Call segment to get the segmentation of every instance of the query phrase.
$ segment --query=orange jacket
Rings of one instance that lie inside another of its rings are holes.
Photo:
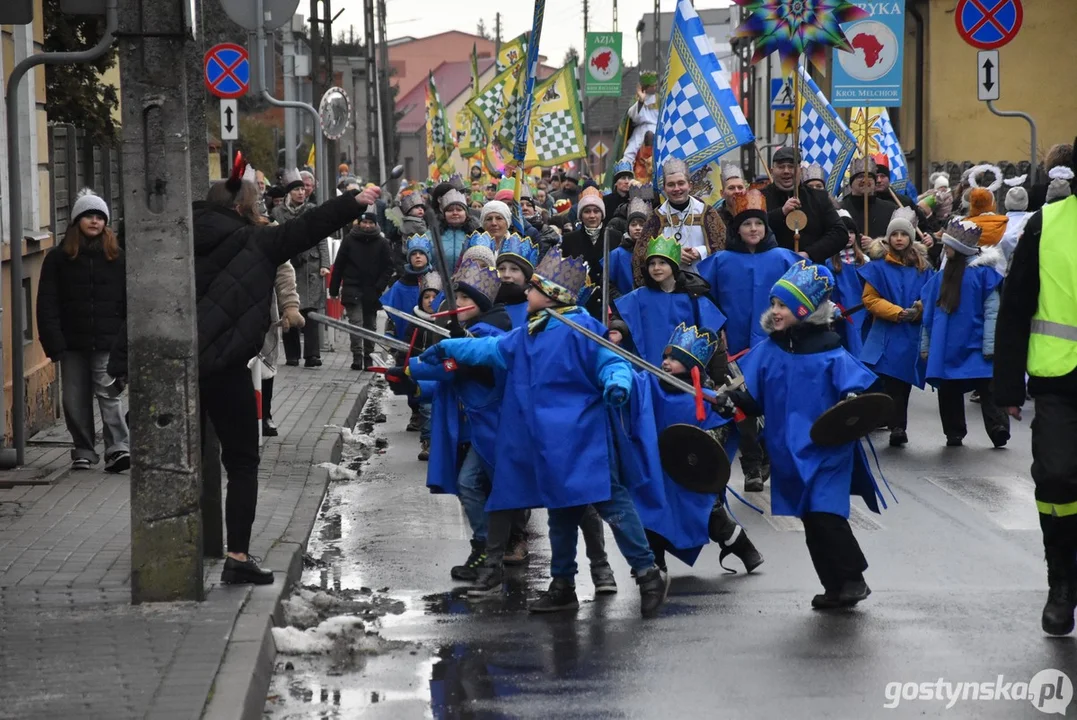
[[[905,309],[883,298],[871,284],[865,281],[862,294],[862,300],[866,310],[873,316],[883,320],[896,323],[900,321],[898,316]],[[886,256],[886,261],[899,266],[904,264],[900,258],[889,252]],[[917,300],[916,309],[922,308]],[[916,319],[920,319],[918,313]]]
[[[969,221],[979,226],[982,231],[980,246],[993,246],[998,244],[1004,236],[1008,220],[1007,215],[999,215],[991,213],[987,213],[972,217],[965,218]]]

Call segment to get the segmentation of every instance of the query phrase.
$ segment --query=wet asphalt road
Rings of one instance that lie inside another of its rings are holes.
[[[345,658],[279,656],[266,716],[273,718],[568,718],[824,718],[925,717],[1016,718],[1045,716],[1027,700],[972,700],[900,699],[898,683],[1003,683],[1011,697],[1041,669],[1058,669],[1077,682],[1077,638],[1049,639],[1039,629],[1039,615],[1045,596],[1045,574],[1029,469],[1029,412],[1006,450],[991,450],[976,405],[968,404],[970,433],[963,448],[945,449],[933,394],[913,393],[908,448],[885,448],[886,434],[875,434],[883,469],[899,500],[879,517],[855,507],[851,523],[871,566],[865,575],[874,594],[856,610],[828,613],[810,610],[810,597],[820,590],[796,520],[759,515],[734,501],[734,509],[766,563],[750,576],[725,574],[718,565],[717,547],[709,546],[691,569],[670,558],[671,592],[662,617],[644,622],[638,615],[638,592],[607,530],[607,546],[621,592],[595,601],[580,542],[579,613],[556,616],[528,616],[525,601],[546,586],[549,556],[544,513],[534,513],[531,566],[511,574],[505,599],[473,603],[454,596],[448,569],[467,557],[469,530],[455,497],[429,495],[424,486],[425,464],[417,461],[418,434],[403,432],[408,413],[404,402],[376,390],[359,429],[357,477],[332,484],[308,551],[323,566],[308,569],[303,583],[324,588],[376,588],[405,603],[406,611],[370,626],[385,640],[371,652]],[[739,489],[742,479],[736,461],[731,485]],[[1069,703],[1067,717],[1077,717],[1077,701]],[[380,408],[388,422],[371,425]]]

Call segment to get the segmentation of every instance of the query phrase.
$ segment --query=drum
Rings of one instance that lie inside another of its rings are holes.
[[[690,491],[707,494],[721,494],[727,485],[730,475],[730,463],[724,449],[710,434],[696,426],[687,424],[674,424],[662,431],[659,438],[659,454],[664,471],[680,486]]]

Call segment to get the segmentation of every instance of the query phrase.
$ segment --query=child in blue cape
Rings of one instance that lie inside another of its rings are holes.
[[[476,570],[485,558],[486,534],[486,503],[494,459],[496,438],[505,373],[479,368],[425,364],[413,356],[407,367],[392,368],[386,374],[394,393],[419,398],[422,403],[432,405],[433,423],[426,483],[433,493],[454,494],[458,496],[472,530],[472,552],[466,562],[450,570],[454,580],[473,581],[476,577]],[[462,260],[452,279],[460,325],[474,337],[498,337],[511,330],[511,321],[501,306],[492,302],[500,284],[496,272],[469,257]]]
[[[725,333],[729,356],[734,356],[767,339],[757,320],[770,306],[770,291],[776,281],[793,265],[801,259],[795,252],[779,246],[769,225],[766,201],[760,190],[751,190],[733,197],[729,209],[732,219],[729,227],[727,248],[704,259],[699,265],[700,274],[710,285],[712,298],[726,317]],[[737,425],[740,436],[740,463],[745,478],[744,489],[748,492],[762,492],[770,473],[770,461],[763,443],[758,438],[758,419],[748,418]]]
[[[997,247],[979,247],[982,231],[975,223],[953,219],[943,233],[945,265],[924,287],[922,292],[923,316],[919,354],[927,362],[926,380],[937,388],[941,423],[949,447],[961,446],[967,431],[964,404],[964,394],[974,390],[979,391],[982,416],[987,434],[996,448],[1005,446],[1010,437],[1009,416],[994,404],[992,391],[993,361],[995,346],[995,323],[1000,302],[999,292],[1006,266],[1005,254]]]
[[[613,288],[617,291],[615,296],[627,295],[634,290],[634,280],[632,270],[632,258],[635,244],[642,236],[645,225],[652,212],[651,204],[642,197],[632,197],[628,203],[627,214],[627,230],[618,246],[610,251],[609,257],[610,263],[610,269],[609,280]]]
[[[862,304],[863,281],[858,273],[858,268],[869,261],[860,248],[861,237],[856,224],[847,210],[842,209],[838,212],[848,233],[848,241],[846,247],[826,262],[835,277],[835,287],[832,300],[844,314]],[[844,316],[842,322],[835,324],[835,329],[841,337],[843,346],[855,357],[859,357],[863,347],[864,329],[868,315],[862,308]]]
[[[615,300],[612,305],[612,313],[626,323],[639,356],[654,365],[660,365],[671,333],[681,323],[711,329],[717,334],[725,324],[726,318],[708,295],[710,288],[697,274],[680,270],[682,248],[675,239],[659,236],[648,241],[644,279],[645,285]],[[721,360],[725,360],[724,347]]]
[[[859,358],[881,378],[885,392],[894,400],[894,414],[889,423],[891,447],[900,447],[907,443],[907,409],[912,386],[924,389],[925,363],[919,358],[919,338],[923,308],[920,298],[924,286],[934,274],[928,261],[926,248],[915,240],[915,213],[906,207],[895,211],[889,224],[886,239],[874,241],[868,254],[880,257],[859,268],[858,272],[863,281],[862,302],[873,320]]]
[[[773,514],[800,517],[804,525],[806,543],[824,592],[811,599],[814,609],[848,608],[867,598],[870,592],[862,574],[868,565],[849,525],[850,495],[861,495],[870,510],[879,513],[879,492],[860,441],[832,447],[813,444],[810,435],[811,423],[823,413],[847,397],[864,392],[876,381],[876,376],[842,347],[839,336],[828,328],[834,309],[829,299],[835,282],[827,268],[801,261],[791,268],[771,289],[772,306],[760,319],[769,339],[755,346],[740,362],[746,390],[723,393],[718,397],[724,413],[732,414],[734,404],[749,415],[767,417],[763,434],[772,459],[771,504]]]
[[[586,263],[578,258],[562,258],[560,248],[554,248],[542,259],[531,280],[528,324],[499,338],[446,339],[424,353],[421,360],[434,364],[448,360],[508,372],[500,416],[513,420],[499,424],[493,486],[487,505],[487,511],[541,507],[548,508],[552,581],[547,591],[529,607],[532,612],[554,612],[579,608],[575,590],[577,530],[589,504],[610,524],[618,546],[635,573],[640,590],[642,615],[655,616],[665,598],[669,580],[657,567],[628,488],[622,482],[609,408],[620,408],[629,402],[633,375],[627,362],[558,321],[563,314],[599,334],[606,329],[575,304],[589,274]],[[486,580],[500,588],[500,567],[491,565]],[[494,551],[488,544],[488,563]]]
[[[517,235],[511,235],[502,243],[500,251],[496,257],[496,267],[501,282],[496,301],[502,303],[511,320],[513,328],[520,327],[526,324],[528,303],[525,290],[534,272],[534,266],[538,259],[539,250],[530,238],[522,238]]]
[[[763,559],[742,528],[732,518],[724,505],[724,496],[695,492],[681,487],[663,471],[657,449],[661,432],[672,425],[683,424],[697,426],[706,431],[732,456],[736,449],[736,433],[730,420],[722,417],[708,402],[706,418],[702,422],[697,419],[695,397],[671,387],[651,373],[637,373],[635,389],[643,400],[634,403],[631,421],[625,424],[635,451],[641,454],[641,460],[634,465],[642,472],[654,475],[653,481],[633,483],[633,496],[659,567],[666,571],[665,555],[667,551],[688,565],[693,565],[704,545],[713,540],[721,546],[720,563],[730,554],[736,555],[750,572],[763,563]],[[683,381],[693,385],[693,370],[697,371],[701,386],[712,390],[714,386],[706,377],[706,368],[720,341],[717,333],[681,323],[674,331],[665,350],[662,369]]]

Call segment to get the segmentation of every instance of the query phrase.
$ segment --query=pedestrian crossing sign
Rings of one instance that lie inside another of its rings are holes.
[[[794,106],[794,93],[791,81],[791,77],[771,79],[771,108],[773,111],[784,110],[792,110]]]

